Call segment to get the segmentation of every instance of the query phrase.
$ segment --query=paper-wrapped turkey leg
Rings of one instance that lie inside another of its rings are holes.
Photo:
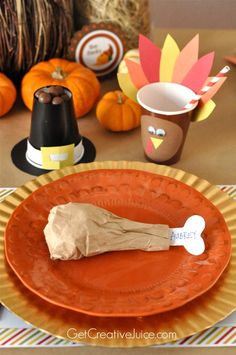
[[[44,232],[51,258],[64,260],[79,259],[84,256],[88,257],[110,251],[127,250],[133,250],[137,249],[147,251],[169,250],[170,241],[170,230],[167,225],[149,224],[136,222],[123,218],[117,216],[108,211],[90,204],[72,203],[56,206],[50,212],[48,219],[48,223],[45,228]]]

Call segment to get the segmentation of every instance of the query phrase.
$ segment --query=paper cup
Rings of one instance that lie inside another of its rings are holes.
[[[74,113],[73,104],[72,94],[68,88],[64,88],[68,96],[70,98],[59,105],[55,105],[42,103],[34,96],[34,100],[31,123],[31,126],[29,140],[32,145],[37,149],[40,149],[41,147],[60,146],[69,144],[74,143],[75,145],[79,143],[81,139],[78,128]]]
[[[82,158],[84,154],[84,149],[82,139],[80,135],[74,113],[72,93],[69,89],[62,87],[69,98],[56,106],[51,103],[43,103],[38,100],[34,93],[34,100],[32,114],[30,133],[27,143],[26,159],[31,165],[40,169],[52,170],[78,163]],[[48,89],[48,86],[40,89]]]
[[[143,87],[138,91],[137,96],[138,103],[142,106],[143,110],[141,118],[141,128],[142,142],[145,154],[150,161],[167,165],[176,163],[180,159],[187,133],[191,117],[191,113],[198,103],[189,109],[183,109],[186,104],[191,101],[195,94],[192,90],[182,85],[174,83],[166,83],[162,82],[149,84]]]

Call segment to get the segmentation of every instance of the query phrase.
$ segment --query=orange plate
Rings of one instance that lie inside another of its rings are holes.
[[[8,223],[5,234],[5,247],[7,260],[24,285],[44,299],[54,304],[77,311],[96,316],[139,316],[155,314],[177,308],[208,290],[218,279],[229,261],[231,250],[231,238],[224,220],[217,208],[201,194],[191,187],[171,178],[147,172],[134,170],[111,170],[94,170],[66,176],[40,188],[34,192],[16,208]],[[187,218],[193,214],[201,214],[207,222],[204,237],[206,248],[205,253],[199,256],[192,256],[181,247],[171,247],[169,251],[155,252],[129,251],[112,252],[76,261],[54,261],[50,260],[43,232],[49,212],[52,207],[69,201],[93,203],[127,218],[148,223],[165,223],[172,227],[182,227]]]

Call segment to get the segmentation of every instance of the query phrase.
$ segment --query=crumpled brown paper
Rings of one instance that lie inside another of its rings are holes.
[[[127,250],[133,250],[137,249],[147,251],[169,250],[170,241],[170,230],[167,225],[149,224],[132,221],[124,218],[119,217],[106,210],[90,204],[72,203],[59,205],[51,209],[48,219],[48,223],[45,228],[44,232],[51,259],[59,259],[63,260],[78,259],[84,256],[88,257],[110,251]]]

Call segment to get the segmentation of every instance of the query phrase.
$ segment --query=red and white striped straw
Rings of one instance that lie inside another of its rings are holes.
[[[230,69],[230,67],[229,66],[225,66],[218,74],[211,79],[209,83],[200,90],[198,94],[196,94],[190,102],[184,106],[184,109],[189,109],[197,102],[198,102],[205,93],[220,80],[220,78],[224,77],[224,73],[225,75]]]

